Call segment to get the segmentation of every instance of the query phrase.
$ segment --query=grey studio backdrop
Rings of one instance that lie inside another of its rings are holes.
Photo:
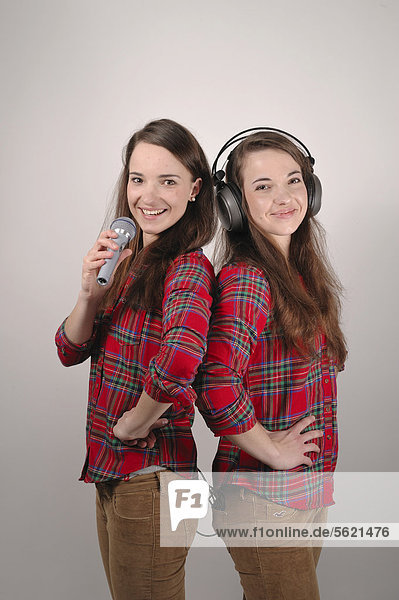
[[[97,547],[94,514],[94,487],[77,481],[84,456],[84,432],[88,363],[68,370],[59,365],[52,337],[60,321],[71,310],[79,287],[82,258],[99,233],[121,165],[121,152],[131,133],[152,118],[170,117],[183,123],[196,134],[211,161],[224,141],[239,130],[258,125],[281,127],[302,139],[316,158],[316,170],[325,188],[320,218],[327,231],[331,257],[345,287],[344,322],[351,354],[344,373],[339,377],[340,471],[394,471],[398,470],[397,345],[398,108],[399,102],[397,73],[399,10],[398,0],[219,0],[186,1],[85,0],[4,0],[0,2],[1,95],[1,145],[0,152],[2,245],[1,400],[1,599],[20,600],[27,598],[105,600],[109,597]],[[322,599],[390,600],[398,596],[398,548],[325,549],[318,567]],[[187,565],[187,598],[241,599],[238,577],[224,548],[191,550]],[[217,443],[197,417],[195,429],[202,469],[208,471]],[[384,501],[381,497],[381,521],[384,514]]]

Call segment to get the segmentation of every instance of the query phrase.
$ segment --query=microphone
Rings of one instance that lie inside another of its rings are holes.
[[[111,277],[117,262],[122,251],[135,235],[136,231],[135,223],[129,217],[121,217],[114,220],[111,224],[110,228],[118,234],[118,238],[112,240],[119,246],[119,250],[114,251],[113,257],[109,259],[105,259],[105,264],[101,267],[97,277],[97,283],[103,286],[107,285]]]

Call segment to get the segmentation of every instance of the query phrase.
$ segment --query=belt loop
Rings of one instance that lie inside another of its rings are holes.
[[[111,486],[107,485],[108,484],[104,482],[100,482],[95,484],[98,491],[99,495],[101,499],[107,499],[111,498],[112,493]]]
[[[240,487],[240,500],[244,501],[245,499],[245,489],[244,487]]]

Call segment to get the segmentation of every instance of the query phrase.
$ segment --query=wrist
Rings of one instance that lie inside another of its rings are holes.
[[[102,298],[98,298],[87,292],[81,289],[78,296],[78,304],[87,311],[91,312],[96,313]]]
[[[269,438],[269,443],[265,449],[264,455],[265,454],[263,462],[271,466],[277,462],[278,462],[281,457],[281,452],[279,448],[278,443],[274,442]]]
[[[132,410],[128,411],[121,417],[120,422],[123,428],[123,433],[124,437],[131,439],[135,439],[142,438],[146,437],[148,430],[138,417],[137,412],[136,414],[135,409],[130,409]]]

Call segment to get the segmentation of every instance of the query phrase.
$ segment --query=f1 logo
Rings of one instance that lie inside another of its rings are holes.
[[[200,480],[175,480],[168,483],[168,492],[171,526],[172,531],[175,531],[180,521],[184,519],[199,519],[205,517],[208,511],[209,485],[206,481]]]

